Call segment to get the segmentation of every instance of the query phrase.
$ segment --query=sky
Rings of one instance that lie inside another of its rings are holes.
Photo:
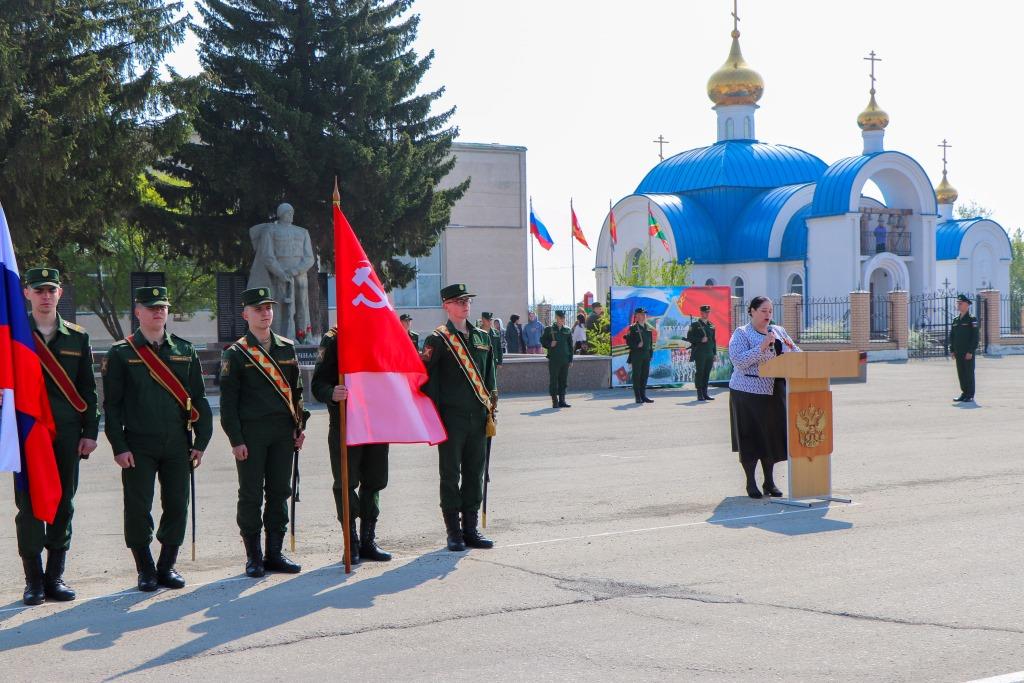
[[[730,47],[732,0],[416,0],[411,11],[422,18],[415,50],[435,53],[433,65],[421,84],[424,91],[445,87],[437,109],[457,107],[453,120],[462,141],[526,146],[528,193],[556,243],[549,253],[536,248],[536,300],[567,304],[571,299],[569,202],[571,197],[589,243],[595,246],[609,203],[629,194],[658,160],[657,136],[665,136],[665,157],[716,142],[716,117],[706,93],[707,78],[724,62]],[[1024,156],[1024,88],[1017,69],[1024,3],[1014,0],[967,2],[960,0],[739,0],[741,44],[745,60],[764,77],[765,89],[755,120],[758,140],[800,147],[829,163],[862,152],[862,140],[855,119],[868,101],[869,65],[864,59],[873,49],[882,60],[876,67],[878,104],[890,115],[884,146],[916,157],[937,185],[942,169],[941,141],[948,138],[949,180],[960,191],[958,204],[973,201],[992,210],[994,219],[1010,232],[1024,225],[1024,204],[1019,196]],[[575,277],[577,297],[594,288],[593,255],[577,247]],[[194,36],[175,52],[170,64],[187,75],[199,70]]]

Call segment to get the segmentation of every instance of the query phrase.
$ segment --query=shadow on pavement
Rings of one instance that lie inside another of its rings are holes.
[[[559,412],[560,409],[550,408],[552,407],[546,407],[548,408],[539,409],[532,411],[519,413],[522,415],[525,416],[537,416],[555,413]]]
[[[775,533],[791,536],[846,530],[852,528],[853,523],[826,518],[830,507],[821,503],[810,509],[784,506],[768,502],[767,499],[757,500],[744,496],[731,496],[722,500],[707,521],[710,524],[735,529],[754,527]]]

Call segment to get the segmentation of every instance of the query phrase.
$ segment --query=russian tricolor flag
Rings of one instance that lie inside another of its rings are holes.
[[[2,395],[0,407],[0,471],[14,471],[16,488],[29,491],[34,517],[52,524],[61,496],[61,486],[53,448],[56,430],[46,391],[41,364],[35,350],[10,232],[3,210],[0,205],[0,391]]]
[[[534,235],[541,247],[549,251],[553,245],[553,241],[548,231],[544,225],[535,215],[533,209],[531,199],[530,210],[530,233]]]

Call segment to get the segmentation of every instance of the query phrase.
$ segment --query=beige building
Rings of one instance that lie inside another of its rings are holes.
[[[427,333],[446,319],[439,297],[440,287],[464,281],[477,296],[473,304],[473,319],[488,310],[506,322],[511,313],[518,313],[525,322],[528,305],[528,216],[526,186],[526,147],[457,142],[452,146],[456,162],[452,171],[441,183],[441,187],[451,187],[467,179],[471,181],[466,194],[453,208],[450,223],[432,253],[427,257],[415,259],[418,270],[417,278],[406,287],[391,293],[398,314],[407,313],[413,316],[413,329],[421,333]]]

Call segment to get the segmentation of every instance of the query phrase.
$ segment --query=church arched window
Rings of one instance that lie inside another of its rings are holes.
[[[638,271],[643,254],[640,249],[634,249],[629,253],[628,260],[631,275],[635,275]]]
[[[704,286],[710,287],[716,285],[716,281],[712,278],[709,278],[705,280]]]
[[[801,275],[794,273],[789,277],[787,285],[787,292],[791,294],[798,294],[803,295],[803,280]]]
[[[725,124],[726,132],[725,139],[729,140],[734,139],[734,121],[730,118],[726,120],[726,126]]]
[[[753,139],[752,122],[750,115],[744,118],[744,139]]]
[[[732,279],[731,287],[732,285],[732,295],[738,297],[741,301],[745,301],[745,286],[742,277],[737,276]]]

